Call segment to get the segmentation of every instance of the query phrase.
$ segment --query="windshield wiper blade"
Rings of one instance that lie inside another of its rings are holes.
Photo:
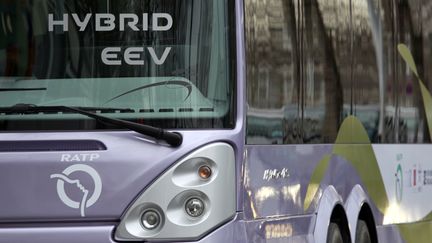
[[[48,89],[46,88],[0,88],[0,92],[8,92],[25,91],[44,91]]]
[[[179,147],[182,143],[182,136],[180,133],[167,131],[164,129],[142,124],[127,121],[119,119],[111,118],[107,117],[87,111],[85,111],[86,107],[82,107],[56,106],[39,106],[31,104],[17,104],[10,107],[0,107],[0,113],[10,112],[11,113],[24,113],[42,111],[69,111],[93,118],[98,121],[116,126],[120,128],[125,128],[153,138],[157,140],[161,140],[165,142],[174,147]],[[129,109],[96,108],[90,107],[89,110],[99,110],[103,111],[105,109],[114,110],[118,110],[122,113],[122,110],[131,110]]]

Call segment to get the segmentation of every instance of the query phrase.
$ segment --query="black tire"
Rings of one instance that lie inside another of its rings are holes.
[[[362,220],[359,220],[357,224],[356,231],[356,238],[355,242],[358,243],[372,243],[371,238],[366,222]]]
[[[341,231],[338,225],[337,224],[332,222],[333,223],[330,223],[327,234],[327,243],[344,243]]]

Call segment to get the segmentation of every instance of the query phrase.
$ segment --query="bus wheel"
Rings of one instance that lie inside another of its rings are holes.
[[[336,223],[332,222],[331,222],[328,229],[327,236],[327,243],[343,243],[343,238],[339,227]]]
[[[358,243],[371,243],[371,239],[367,225],[365,221],[361,220],[359,220],[357,224],[356,231],[356,238],[355,242]]]

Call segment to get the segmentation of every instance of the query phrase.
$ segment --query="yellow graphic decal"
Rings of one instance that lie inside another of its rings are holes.
[[[410,242],[431,242],[432,234],[432,225],[430,221],[432,218],[432,213],[429,213],[423,220],[419,222],[402,224],[398,225],[401,234],[405,241]],[[426,116],[427,123],[430,136],[432,136],[432,98],[430,93],[419,76],[416,65],[412,56],[411,52],[405,44],[398,44],[398,50],[400,54],[412,72],[414,73],[418,80],[423,100],[424,108]]]
[[[309,208],[311,203],[316,196],[321,182],[324,177],[329,165],[332,155],[340,156],[353,165],[365,185],[366,191],[379,210],[384,216],[388,209],[389,203],[385,189],[384,183],[379,169],[377,160],[367,133],[361,122],[355,116],[349,116],[343,122],[341,126],[331,155],[325,155],[318,164],[313,173],[308,186],[303,206],[305,211]],[[401,234],[405,241],[410,242],[431,242],[432,236],[432,213],[430,213],[420,221],[411,223],[397,224]],[[407,46],[403,44],[398,44],[398,51],[411,70],[418,79],[423,101],[430,136],[432,136],[432,96],[420,78],[412,55]]]
[[[336,155],[341,157],[352,164],[362,179],[368,194],[375,203],[380,211],[384,214],[388,204],[388,199],[375,155],[366,131],[360,121],[355,116],[348,116],[343,122],[340,128],[332,153],[332,155]],[[328,167],[331,156],[327,154],[319,163],[312,175],[307,191],[304,203],[304,210],[306,211],[309,207],[318,190],[319,185],[323,178]]]
[[[418,80],[423,100],[426,117],[430,136],[432,135],[432,98],[430,93],[420,78],[417,71],[417,68],[411,53],[407,46],[404,44],[399,44],[398,46],[398,50],[400,54],[409,67],[412,72],[414,73]]]
[[[430,221],[421,221],[419,222],[403,224],[398,225],[398,227],[403,238],[406,242],[411,243],[430,243],[432,238],[432,225]]]
[[[327,170],[328,166],[331,156],[326,154],[318,164],[313,173],[308,186],[307,191],[304,202],[304,209],[305,211],[309,208],[311,203],[312,203],[313,199],[317,192],[322,179],[324,177],[325,173]]]
[[[355,116],[350,116],[345,119],[340,128],[333,151],[333,154],[343,157],[346,160],[350,162],[357,172],[364,183],[366,191],[370,197],[375,203],[379,210],[384,213],[388,206],[388,200],[383,181],[378,164],[377,160],[367,133],[361,122]]]

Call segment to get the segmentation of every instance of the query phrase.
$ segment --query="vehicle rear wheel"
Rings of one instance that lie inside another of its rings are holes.
[[[367,225],[365,221],[361,220],[359,220],[357,224],[356,231],[356,243],[371,243],[371,239]]]
[[[339,227],[336,223],[332,222],[333,223],[330,223],[327,234],[327,243],[343,243],[343,239],[342,234]]]

